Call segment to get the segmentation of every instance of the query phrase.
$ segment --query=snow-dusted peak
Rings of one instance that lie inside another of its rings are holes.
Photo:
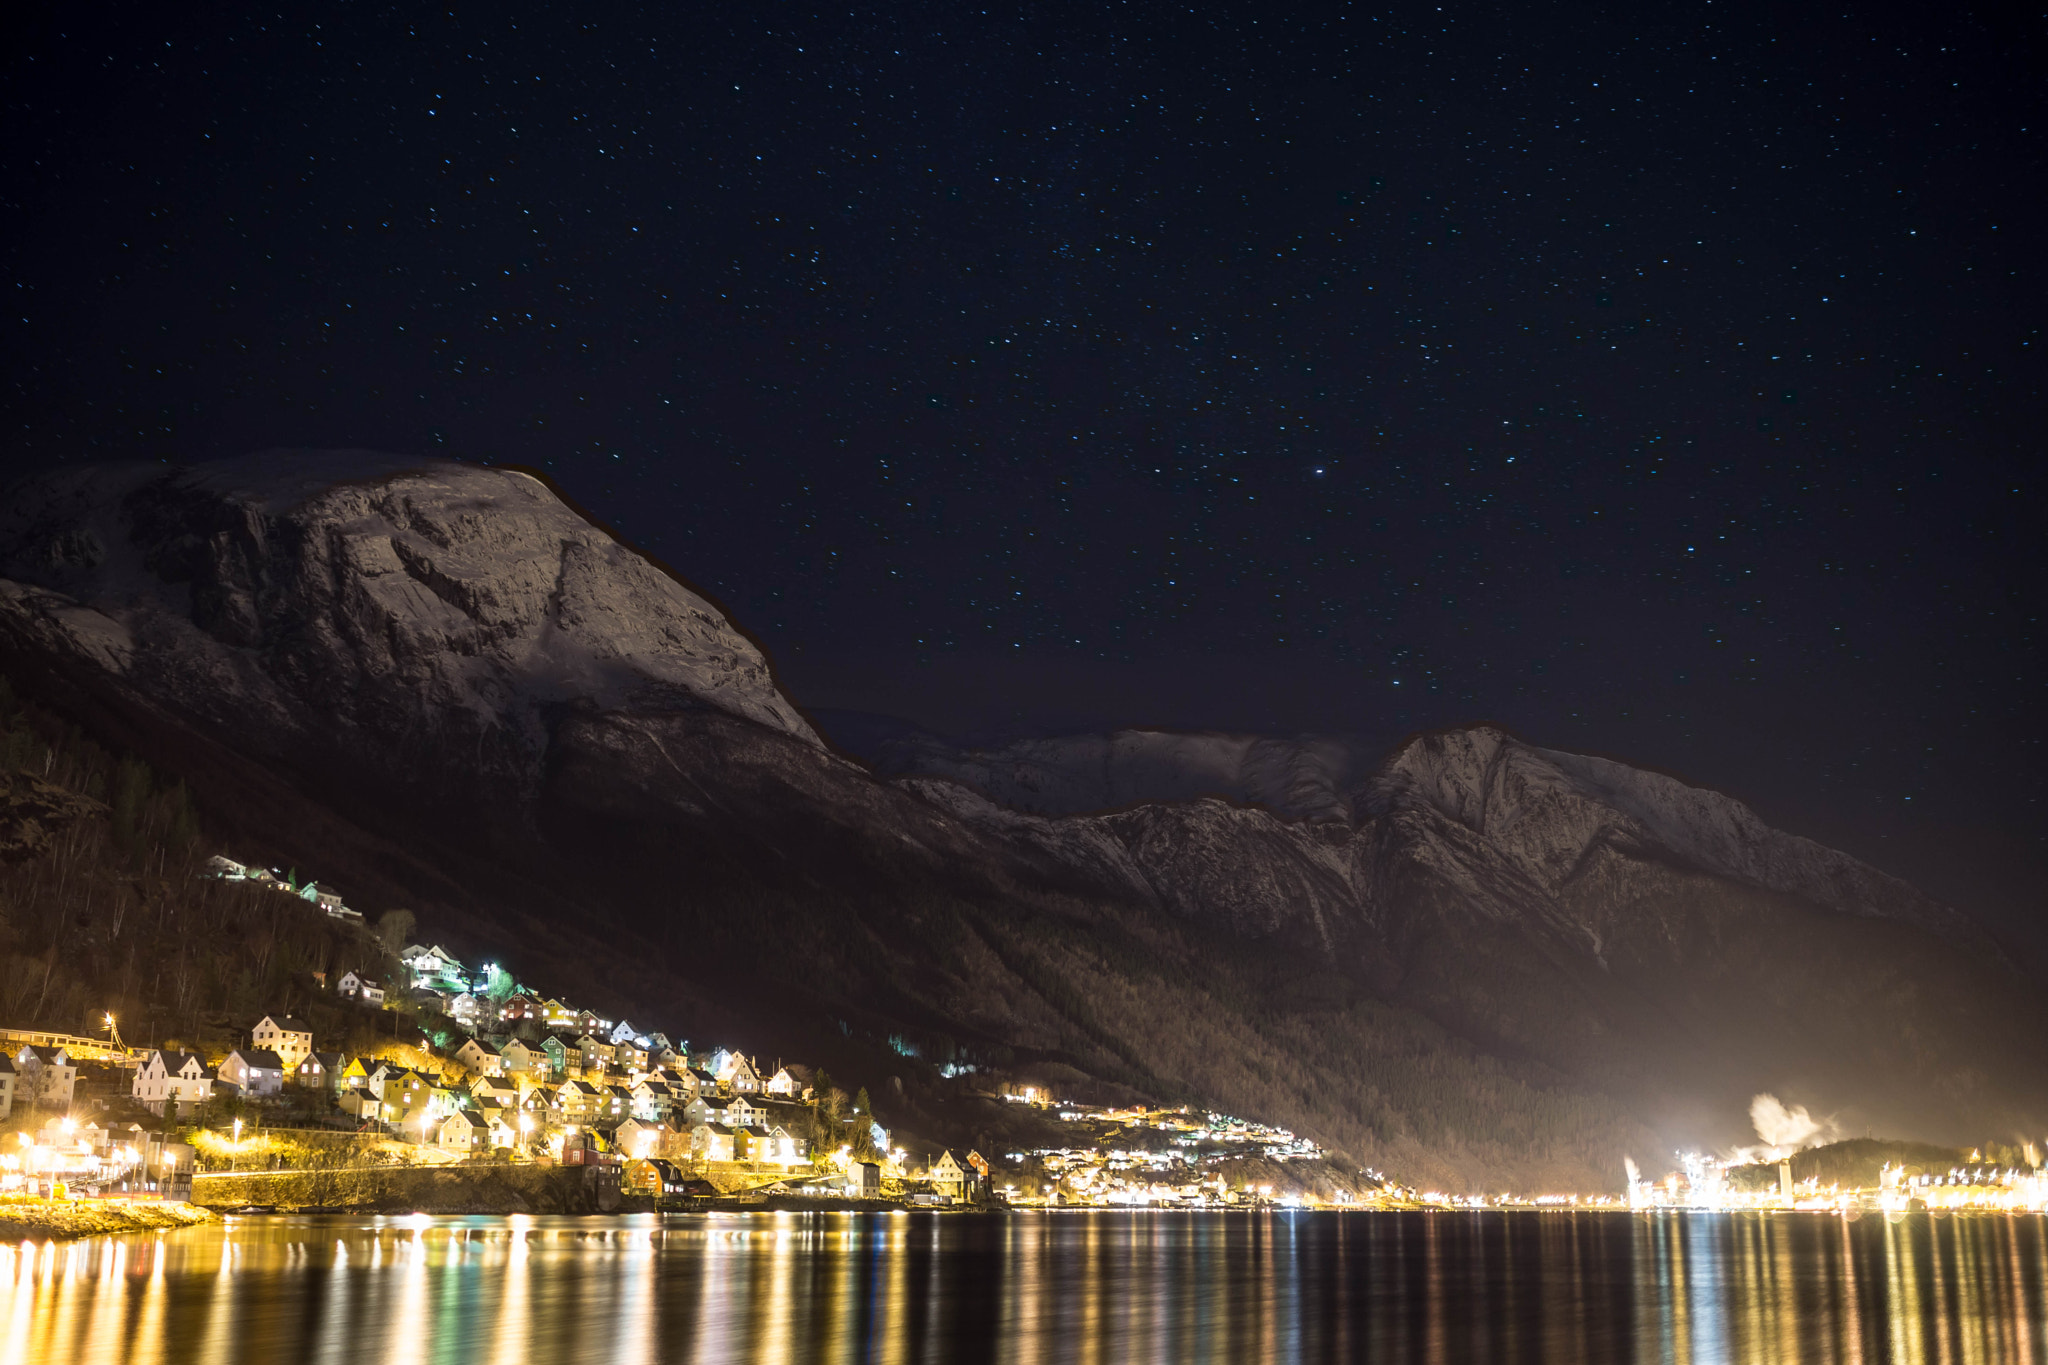
[[[17,485],[0,517],[0,572],[16,582],[0,599],[8,624],[53,645],[67,643],[151,689],[181,686],[183,703],[252,720],[316,711],[375,728],[438,727],[496,735],[535,756],[543,749],[551,709],[715,707],[816,745],[816,736],[777,686],[761,653],[711,602],[565,504],[540,479],[512,470],[352,451],[280,452],[182,468],[159,465],[99,466]]]
[[[1044,814],[1064,814],[1109,809],[1147,801],[1184,801],[1212,795],[1265,806],[1285,815],[1318,819],[1348,819],[1349,811],[1343,792],[1353,776],[1353,746],[1341,736],[1314,736],[1292,740],[1241,734],[1128,729],[1021,741],[996,750],[959,750],[927,736],[889,742],[877,756],[877,769],[887,774],[941,777],[972,787],[1008,807]]]
[[[1354,798],[1362,816],[1427,809],[1482,838],[1538,883],[1556,888],[1579,867],[1590,849],[1603,841],[1790,895],[1842,913],[1893,918],[1942,927],[1957,926],[1961,917],[1905,883],[1838,851],[1768,826],[1749,806],[1731,796],[1664,774],[1598,757],[1532,746],[1493,726],[1478,725],[1414,736],[1393,753]]]

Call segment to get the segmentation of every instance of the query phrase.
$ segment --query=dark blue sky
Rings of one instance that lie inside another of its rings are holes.
[[[3,57],[8,468],[112,457],[189,459],[278,445],[351,445],[527,463],[720,597],[770,648],[797,698],[980,737],[1127,723],[1368,734],[1491,717],[1539,742],[1604,750],[1735,791],[1767,814],[2007,917],[2038,913],[2043,856],[2040,592],[2043,40],[2039,17],[2002,27],[1989,9],[1693,5],[801,7],[332,8],[313,17],[64,7]]]

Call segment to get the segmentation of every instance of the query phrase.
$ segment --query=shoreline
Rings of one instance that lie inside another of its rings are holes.
[[[216,1221],[217,1214],[182,1201],[96,1199],[17,1199],[0,1202],[0,1243],[70,1240],[153,1231],[177,1230]]]

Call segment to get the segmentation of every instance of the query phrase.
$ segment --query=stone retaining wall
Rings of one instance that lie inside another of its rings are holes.
[[[596,1168],[520,1166],[481,1166],[473,1167],[379,1167],[303,1172],[204,1173],[194,1178],[192,1203],[210,1209],[264,1208],[344,1210],[389,1213],[588,1213],[617,1211],[623,1205],[615,1179],[603,1180]]]

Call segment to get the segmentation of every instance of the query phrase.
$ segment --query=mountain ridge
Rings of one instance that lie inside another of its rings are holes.
[[[1541,748],[1486,725],[1415,735],[1367,770],[1343,744],[1316,740],[1042,745],[1028,757],[1053,793],[1232,778],[1297,813],[1207,796],[1056,815],[1004,806],[953,776],[865,767],[820,738],[731,617],[521,472],[353,453],[82,471],[16,486],[0,519],[0,655],[46,697],[143,750],[178,754],[201,788],[270,846],[303,847],[312,829],[378,897],[445,915],[452,926],[580,960],[594,997],[752,1030],[755,1044],[922,1037],[932,1050],[1274,1116],[1363,1161],[1462,1183],[1614,1180],[1626,1151],[1739,1135],[1749,1093],[1768,1088],[1931,1136],[2043,1126],[2041,1008],[1959,914],[1846,855],[1771,829],[1734,798],[1609,760]],[[924,1064],[872,1049],[863,1063],[916,1087],[940,1082]]]

